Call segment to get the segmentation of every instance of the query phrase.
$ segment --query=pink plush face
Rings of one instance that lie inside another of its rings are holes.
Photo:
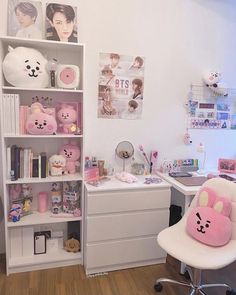
[[[199,193],[198,206],[194,208],[188,217],[187,222],[187,231],[192,237],[201,242],[208,245],[213,246],[221,246],[227,243],[231,239],[232,226],[229,216],[231,209],[231,203],[229,199],[221,197],[218,197],[216,193],[212,189],[208,188],[203,188],[201,192]]]
[[[77,112],[74,108],[66,107],[65,108],[61,108],[57,114],[57,116],[60,122],[64,123],[62,124],[72,123],[76,121],[77,119]]]
[[[55,134],[55,133],[57,129],[57,124],[55,119],[53,116],[43,113],[34,113],[30,115],[26,123],[26,128],[28,132],[28,133],[36,135],[46,135]]]
[[[64,145],[61,150],[60,153],[62,155],[66,158],[67,161],[77,161],[80,157],[80,150],[76,145],[68,144],[66,145]]]

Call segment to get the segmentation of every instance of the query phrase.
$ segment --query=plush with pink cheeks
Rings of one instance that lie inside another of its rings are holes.
[[[60,151],[60,155],[62,155],[65,157],[66,161],[66,165],[65,172],[70,174],[74,174],[76,171],[76,167],[80,166],[79,165],[80,151],[79,147],[75,144],[77,143],[73,141],[70,141],[69,143],[61,147]]]
[[[59,122],[59,127],[61,127],[62,132],[65,133],[73,133],[76,129],[76,124],[78,115],[77,112],[72,105],[64,104],[62,104],[60,109],[57,113],[57,117],[60,123]]]
[[[28,118],[26,122],[26,129],[29,134],[38,135],[51,135],[56,133],[57,127],[57,123],[53,115],[51,115],[49,110],[43,108],[42,104],[41,104],[37,102],[31,105],[31,113]]]
[[[231,202],[228,198],[220,197],[217,194],[213,189],[206,187],[199,192],[198,202],[197,207],[192,210],[187,219],[187,228],[186,226],[187,233],[197,240],[207,245],[214,246],[222,246],[229,242],[232,232],[232,224],[229,217],[231,210]]]

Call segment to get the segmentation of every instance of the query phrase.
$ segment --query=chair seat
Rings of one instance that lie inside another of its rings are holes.
[[[221,247],[214,247],[208,246],[197,241],[190,237],[187,233],[185,229],[185,217],[180,222],[160,232],[157,238],[159,245],[169,254],[175,258],[188,265],[195,268],[200,269],[218,269],[228,265],[233,262],[236,258],[236,240],[232,240],[227,244]]]

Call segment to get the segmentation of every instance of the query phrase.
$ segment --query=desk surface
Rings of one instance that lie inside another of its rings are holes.
[[[201,187],[202,186],[187,186],[182,184],[174,178],[168,175],[168,173],[165,173],[157,172],[157,175],[166,181],[170,184],[177,190],[186,196],[191,196],[196,194],[197,192]]]
[[[170,188],[171,186],[168,182],[168,181],[163,180],[159,183],[155,184],[156,183],[148,184],[144,184],[145,178],[149,176],[136,176],[138,180],[137,182],[131,183],[122,182],[113,176],[114,177],[108,177],[111,179],[107,181],[102,181],[100,185],[96,187],[87,183],[85,184],[87,191],[92,192],[112,191],[121,190],[133,190],[138,189],[149,190],[153,189]]]

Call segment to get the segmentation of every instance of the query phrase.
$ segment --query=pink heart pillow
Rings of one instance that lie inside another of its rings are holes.
[[[229,242],[232,232],[232,225],[231,221],[229,217],[232,207],[231,202],[228,198],[220,197],[217,194],[212,188],[204,187],[199,193],[197,207],[192,209],[187,219],[187,225],[186,229],[188,234],[197,240],[207,245],[214,246],[222,246]]]

